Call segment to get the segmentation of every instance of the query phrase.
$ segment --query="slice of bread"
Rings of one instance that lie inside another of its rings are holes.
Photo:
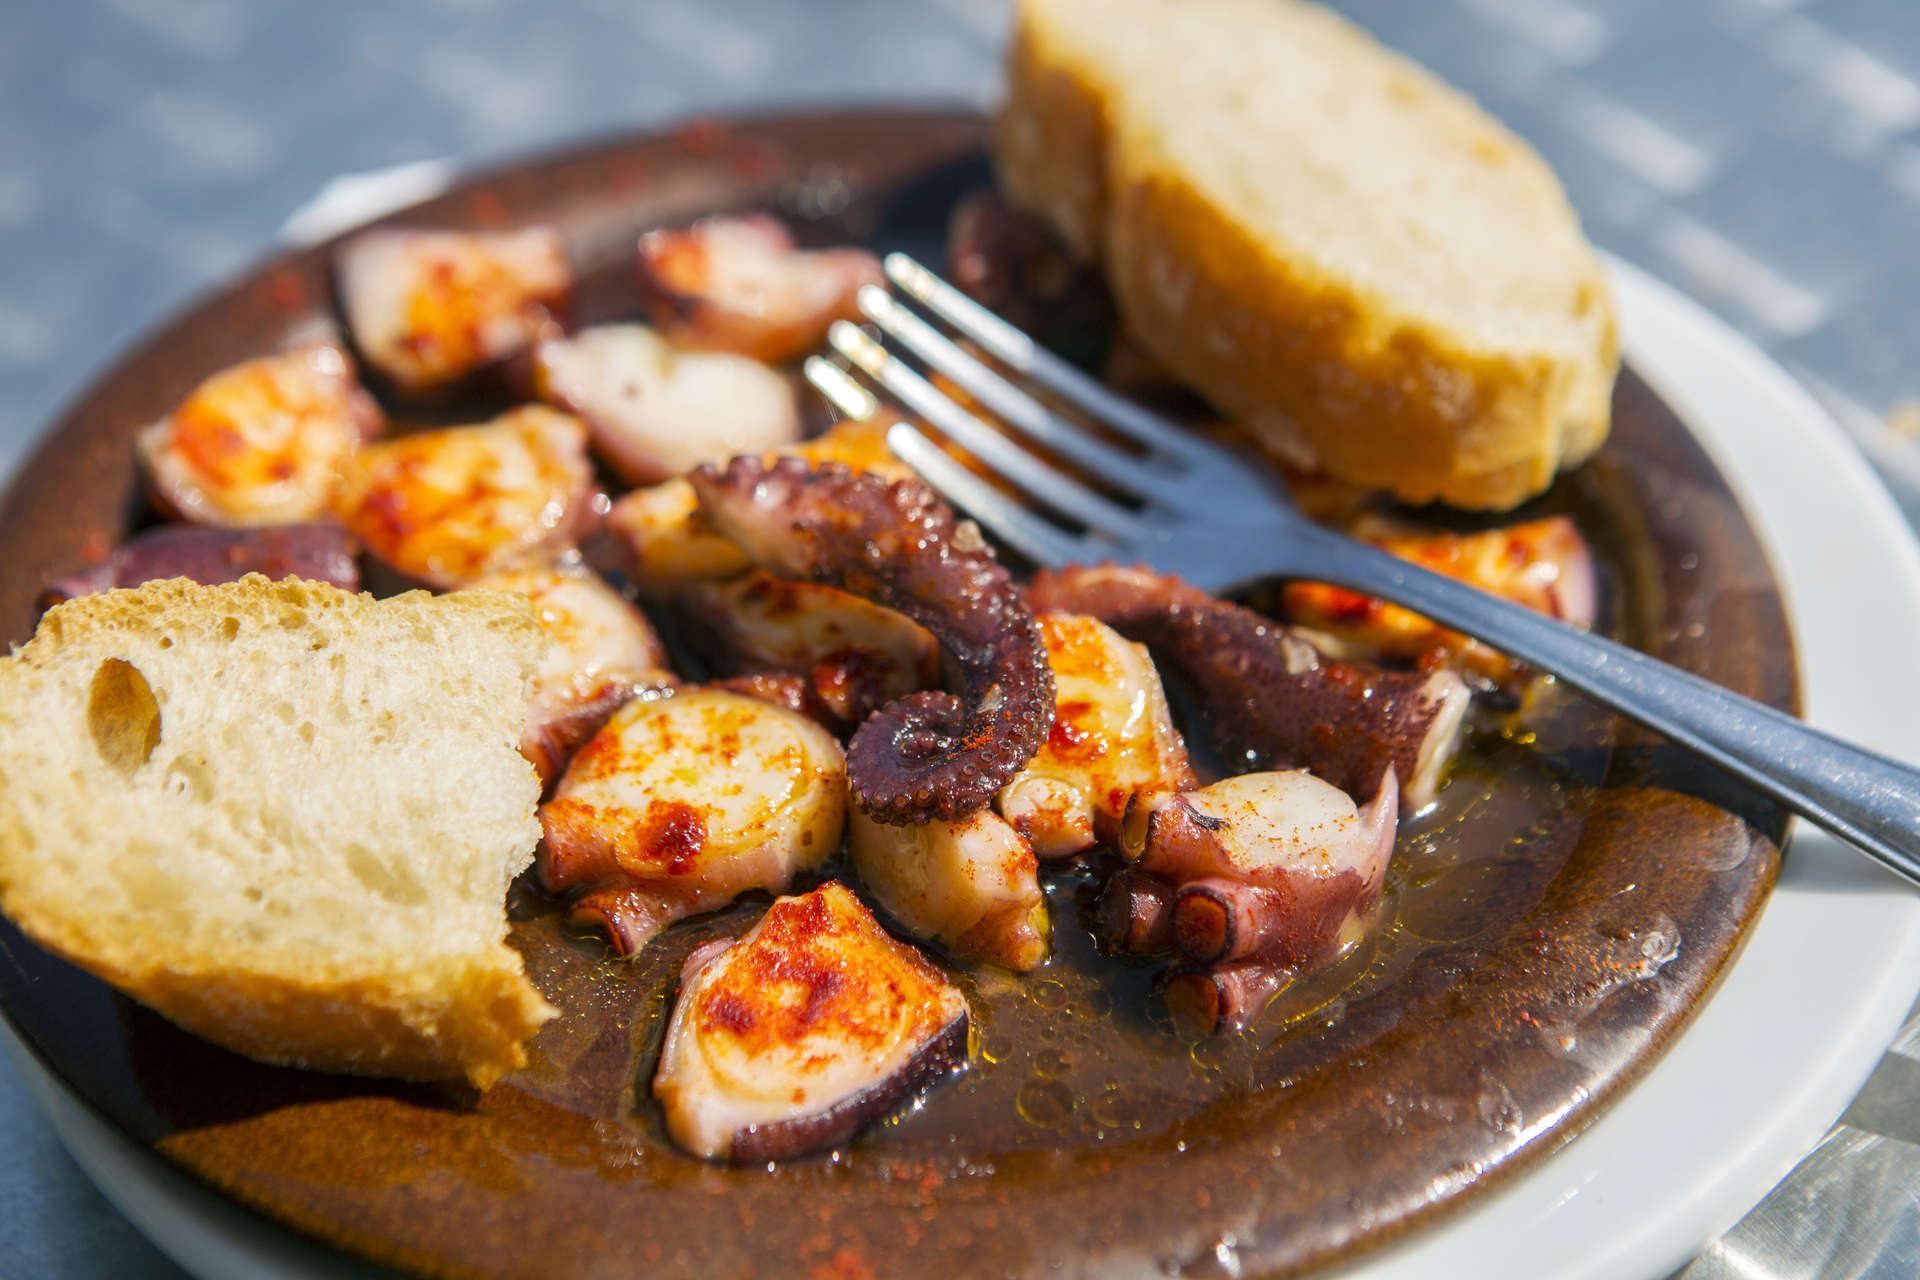
[[[1547,487],[1556,471],[1585,459],[1606,437],[1618,348],[1607,283],[1556,178],[1533,151],[1459,93],[1325,9],[1295,0],[1020,0],[995,148],[999,179],[1012,200],[1048,220],[1078,253],[1101,260],[1127,326],[1143,346],[1290,465],[1392,492],[1403,499],[1491,509],[1509,507]]]
[[[518,749],[530,674],[548,641],[524,597],[478,590],[437,598],[418,592],[383,601],[316,583],[252,577],[213,587],[178,578],[76,599],[49,610],[32,640],[0,663],[0,906],[28,936],[205,1038],[262,1060],[327,1070],[427,1079],[464,1077],[480,1088],[526,1061],[522,1042],[553,1012],[526,978],[520,955],[505,944],[507,884],[532,859],[540,784]]]

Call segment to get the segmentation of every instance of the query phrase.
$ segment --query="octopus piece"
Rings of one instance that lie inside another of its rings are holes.
[[[234,365],[203,381],[172,413],[139,432],[135,446],[156,504],[169,514],[197,523],[231,528],[308,522],[328,512],[346,461],[360,443],[377,435],[385,423],[377,403],[357,384],[351,358],[336,344],[318,342]]]
[[[847,248],[813,251],[798,250],[788,229],[771,216],[757,214],[706,219],[689,227],[655,230],[640,237],[638,252],[639,278],[652,315],[670,338],[681,344],[731,352],[771,363],[794,358],[820,345],[834,319],[859,319],[854,297],[861,286],[885,282],[878,260],[869,251]]]
[[[673,920],[719,908],[750,889],[784,892],[799,874],[817,867],[838,849],[845,813],[845,773],[841,747],[824,729],[798,714],[756,699],[718,690],[692,690],[657,700],[628,701],[576,754],[539,816],[545,833],[535,866],[548,892],[576,894],[570,917],[575,925],[604,927],[617,953],[630,955]]]
[[[1096,365],[1114,339],[1120,323],[1103,275],[1096,267],[1078,261],[1047,224],[1012,207],[997,191],[984,188],[957,203],[948,229],[949,276],[961,290],[1050,349],[1080,364]]]
[[[676,594],[676,604],[689,629],[718,668],[754,675],[801,675],[809,688],[804,704],[824,714],[826,727],[847,733],[883,705],[914,692],[939,684],[938,644],[926,630],[900,614],[843,591],[809,582],[790,581],[764,573],[752,573],[730,582],[691,584]]]
[[[880,822],[902,825],[932,820],[957,821],[983,808],[1035,753],[1053,720],[1053,683],[1038,625],[1012,580],[972,522],[961,520],[918,481],[888,482],[832,463],[813,468],[800,459],[736,458],[722,471],[703,466],[690,477],[708,521],[763,568],[780,576],[825,583],[904,614],[936,636],[955,691],[925,690],[894,701],[865,720],[848,748],[848,778],[857,805]]]
[[[165,578],[184,577],[203,584],[229,583],[255,572],[276,579],[292,577],[324,582],[348,591],[359,591],[360,578],[351,540],[338,524],[323,522],[236,530],[173,523],[149,529],[118,545],[102,562],[52,584],[41,595],[42,608],[70,598]]]
[[[607,518],[607,529],[620,538],[628,554],[630,580],[648,595],[664,595],[681,584],[734,577],[752,568],[744,552],[712,530],[699,511],[699,502],[688,479],[677,478],[652,487],[634,490],[614,502]],[[814,463],[838,462],[856,471],[873,472],[891,479],[906,479],[914,474],[891,453],[885,442],[886,425],[877,419],[841,422],[813,440],[764,455],[768,462],[779,456],[799,457]]]
[[[986,809],[958,821],[932,820],[914,827],[879,824],[856,808],[850,818],[849,853],[862,882],[887,914],[914,937],[942,942],[959,958],[1025,972],[1047,960],[1051,925],[1038,879],[1038,863],[1027,840],[1002,819]]]
[[[570,549],[592,514],[589,500],[593,483],[584,427],[569,415],[541,406],[524,406],[483,424],[420,432],[366,447],[357,453],[336,506],[340,518],[366,548],[402,574],[439,588],[459,587],[493,572],[551,561]]]
[[[553,640],[532,678],[527,721],[520,743],[521,752],[534,764],[544,785],[551,785],[579,746],[593,736],[629,698],[666,692],[678,685],[660,641],[643,614],[593,573],[577,567],[529,569],[490,575],[479,580],[475,587],[513,592],[531,599],[541,622]]]
[[[447,230],[373,230],[358,235],[341,247],[334,263],[338,292],[354,345],[366,361],[401,390],[417,394],[439,390],[531,346],[536,340],[560,330],[558,319],[570,302],[572,275],[561,234],[551,228],[534,227],[506,232],[463,232]]]
[[[1146,651],[1095,619],[1075,614],[1044,613],[1037,616],[1055,683],[1054,722],[1038,752],[996,799],[1000,814],[1031,842],[1034,854],[1044,861],[1065,858],[1114,839],[1125,804],[1137,789],[1180,790],[1197,785],[1183,741],[1173,723],[1159,677]]]
[[[1359,808],[1347,794],[1304,771],[1252,773],[1186,792],[1137,792],[1122,822],[1120,848],[1130,873],[1107,888],[1097,911],[1110,950],[1172,947],[1184,960],[1165,985],[1177,1005],[1211,1030],[1240,1026],[1286,977],[1329,960],[1380,895],[1393,847],[1398,811],[1398,789],[1390,768],[1372,801]]]
[[[821,702],[810,679],[802,675],[777,673],[755,673],[724,678],[713,682],[711,687],[766,701],[800,714],[833,731],[835,715]]]
[[[1352,532],[1398,556],[1573,625],[1589,629],[1595,621],[1598,593],[1593,557],[1576,524],[1569,517],[1559,516],[1476,533],[1414,530],[1378,519],[1358,523]],[[1292,582],[1283,589],[1282,604],[1289,619],[1333,639],[1344,651],[1390,661],[1409,661],[1425,669],[1455,662],[1496,682],[1510,681],[1517,673],[1512,661],[1497,651],[1401,607],[1350,590],[1312,582]]]
[[[1223,756],[1252,770],[1305,767],[1349,794],[1372,795],[1389,769],[1401,780],[1400,806],[1411,813],[1430,804],[1460,741],[1471,696],[1462,678],[1451,670],[1395,672],[1326,657],[1302,636],[1243,607],[1217,599],[1177,578],[1138,567],[1101,566],[1041,572],[1027,589],[1035,609],[1081,612],[1096,617],[1148,647],[1186,676],[1197,692],[1210,742]]]
[[[914,950],[890,937],[849,890],[831,882],[803,896],[780,898],[751,930],[730,945],[704,947],[689,958],[652,1085],[675,1143],[709,1160],[750,1163],[784,1159],[835,1146],[906,1100],[966,1066],[970,1017],[965,997],[941,972]]]
[[[650,327],[636,323],[591,327],[572,336],[542,342],[532,355],[534,394],[580,416],[588,425],[596,451],[623,479],[634,484],[652,484],[682,473],[703,462],[723,460],[737,454],[779,449],[799,440],[801,419],[793,383],[766,365],[743,355],[676,349]]]

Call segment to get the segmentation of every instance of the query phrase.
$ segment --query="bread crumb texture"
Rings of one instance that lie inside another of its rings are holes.
[[[551,1013],[506,941],[505,890],[533,856],[539,782],[518,749],[530,676],[548,641],[525,598],[483,590],[435,598],[419,591],[380,602],[318,583],[252,577],[211,587],[177,579],[67,601],[47,612],[32,640],[0,663],[0,907],[32,938],[205,1038],[262,1060],[326,1070],[427,1079],[462,1077],[481,1087],[525,1062],[524,1041]]]
[[[1619,349],[1606,279],[1555,177],[1536,153],[1460,93],[1327,10],[1295,0],[1020,0],[995,148],[1000,181],[1013,200],[1047,220],[1080,255],[1101,259],[1126,323],[1142,345],[1290,464],[1420,501],[1489,509],[1508,508],[1546,488],[1557,471],[1586,459],[1606,437]]]

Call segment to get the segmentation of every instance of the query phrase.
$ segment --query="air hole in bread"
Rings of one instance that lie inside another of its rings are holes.
[[[345,850],[348,869],[367,890],[392,902],[408,905],[419,905],[427,902],[427,891],[416,879],[402,871],[387,865],[365,846],[357,842],[348,842]]]
[[[203,760],[183,756],[168,765],[165,776],[165,785],[173,794],[190,798],[196,803],[205,804],[213,800],[213,788]]]
[[[223,639],[230,641],[236,638],[240,629],[240,623],[238,618],[233,616],[226,616],[220,622],[220,633]]]
[[[148,760],[161,739],[161,711],[147,680],[137,668],[120,658],[104,659],[94,674],[88,700],[87,721],[92,740],[103,761],[116,771],[128,775]]]

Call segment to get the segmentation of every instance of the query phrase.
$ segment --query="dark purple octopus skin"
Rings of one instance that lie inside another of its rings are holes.
[[[737,1164],[757,1164],[822,1150],[846,1141],[872,1121],[891,1112],[903,1102],[966,1066],[971,1018],[964,1012],[919,1050],[900,1070],[821,1112],[742,1128],[733,1135],[727,1160]]]
[[[1211,743],[1225,758],[1250,770],[1305,768],[1353,796],[1373,796],[1387,767],[1405,782],[1404,808],[1415,811],[1430,800],[1436,750],[1450,755],[1468,694],[1455,672],[1399,672],[1328,658],[1287,628],[1238,605],[1215,598],[1176,577],[1137,567],[1100,566],[1041,571],[1026,590],[1033,609],[1092,615],[1171,662],[1196,686]]]
[[[1054,689],[1043,640],[1028,604],[971,521],[962,521],[924,486],[911,480],[890,482],[834,463],[813,467],[802,459],[739,457],[720,470],[704,465],[690,475],[704,515],[714,527],[769,573],[827,584],[904,614],[931,632],[942,647],[949,691],[920,691],[884,706],[859,726],[847,751],[850,793],[863,811],[884,824],[910,825],[932,820],[956,821],[984,808],[1040,747],[1054,720]]]
[[[354,593],[361,589],[353,542],[341,527],[328,521],[237,529],[171,523],[149,529],[118,545],[101,563],[51,584],[41,595],[42,608],[70,598],[159,579],[182,577],[207,585],[234,582],[252,572],[276,579],[295,577],[328,583]]]

